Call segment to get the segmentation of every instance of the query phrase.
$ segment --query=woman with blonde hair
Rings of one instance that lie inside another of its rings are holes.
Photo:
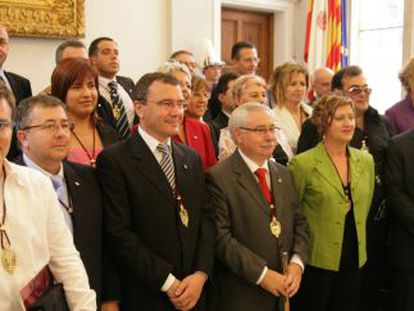
[[[273,109],[277,124],[284,132],[287,135],[289,144],[295,154],[296,152],[298,139],[300,135],[303,122],[312,114],[312,108],[305,103],[305,99],[309,81],[309,76],[306,68],[296,63],[288,62],[276,67],[272,75],[269,86],[271,105]]]

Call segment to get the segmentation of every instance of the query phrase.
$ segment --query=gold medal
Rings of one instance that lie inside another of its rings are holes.
[[[118,120],[120,117],[121,113],[118,105],[115,105],[113,108],[113,114],[115,119]]]
[[[179,213],[182,224],[187,228],[188,227],[189,219],[188,213],[183,204],[181,202],[179,209],[180,207]]]
[[[270,230],[273,236],[277,237],[275,238],[279,238],[279,237],[281,233],[281,225],[279,221],[273,216],[271,221],[269,225],[270,226]]]
[[[16,268],[17,263],[17,259],[16,254],[15,252],[8,248],[4,248],[2,251],[2,254],[1,259],[3,267],[7,273],[12,274],[13,274]]]

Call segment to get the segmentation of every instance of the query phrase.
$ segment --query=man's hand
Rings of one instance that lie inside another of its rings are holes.
[[[287,288],[287,292],[289,296],[290,297],[294,296],[297,292],[299,288],[301,283],[302,273],[302,269],[298,264],[294,263],[290,263],[287,267],[286,272],[287,282],[286,284]]]
[[[175,293],[177,289],[181,282],[177,278],[171,286],[166,293],[167,293],[167,294],[170,299],[170,300],[175,297],[176,297],[176,294]]]
[[[119,311],[119,306],[118,302],[114,301],[104,301],[101,306],[101,311]]]
[[[287,277],[273,270],[270,269],[269,268],[260,284],[261,287],[275,296],[284,295],[284,297],[287,293]]]
[[[170,297],[171,302],[172,302],[176,309],[184,311],[192,309],[197,303],[199,299],[204,285],[207,279],[207,277],[204,273],[200,272],[195,273],[190,275],[183,279],[179,285],[174,292],[174,297]]]

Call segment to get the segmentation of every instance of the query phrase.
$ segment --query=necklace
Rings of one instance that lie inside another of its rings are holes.
[[[7,273],[11,274],[15,271],[17,263],[17,257],[15,252],[11,248],[11,243],[6,230],[5,225],[6,221],[7,209],[5,202],[4,195],[4,184],[3,185],[3,215],[2,220],[0,224],[0,241],[2,253],[1,258],[2,265],[4,269]],[[5,169],[3,164],[3,168],[4,183],[6,178],[6,174]]]
[[[89,159],[90,165],[90,166],[94,168],[96,167],[96,163],[95,146],[95,127],[94,125],[93,132],[93,142],[92,151],[91,155],[85,146],[76,134],[74,130],[72,132],[73,135],[83,150],[86,154]]]

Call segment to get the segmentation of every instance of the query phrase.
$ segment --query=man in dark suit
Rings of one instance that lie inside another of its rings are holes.
[[[386,197],[391,216],[391,227],[389,241],[389,250],[387,251],[392,267],[392,294],[393,300],[392,309],[404,311],[414,310],[414,201],[414,165],[413,161],[414,155],[414,131],[413,129],[393,138],[388,148],[386,165],[385,170],[385,176],[387,195]]]
[[[200,159],[197,153],[186,146],[171,140],[171,136],[176,135],[183,117],[184,107],[184,99],[177,79],[167,74],[153,73],[145,75],[138,81],[134,91],[134,97],[136,101],[136,111],[140,119],[140,125],[136,134],[104,150],[97,159],[97,170],[104,194],[104,210],[105,228],[109,238],[108,245],[111,249],[114,257],[121,269],[121,278],[127,311],[131,310],[199,310],[204,306],[201,297],[204,284],[211,272],[214,254],[214,212],[203,202],[204,192],[204,179]]]
[[[16,100],[16,105],[23,99],[32,95],[31,85],[29,80],[21,76],[11,72],[4,71],[3,66],[7,58],[9,49],[9,38],[7,30],[3,25],[0,25],[0,82],[5,83],[8,88],[11,89]]]
[[[307,222],[300,210],[299,201],[288,170],[275,162],[269,160],[276,145],[276,128],[270,108],[258,103],[248,103],[234,110],[229,121],[229,127],[233,138],[238,147],[237,151],[231,156],[211,169],[207,174],[207,187],[209,198],[217,212],[216,223],[218,239],[216,253],[217,260],[209,304],[210,310],[233,311],[253,310],[270,311],[278,310],[278,298],[280,295],[292,297],[299,289],[302,273],[309,253]]]
[[[71,126],[68,120],[63,103],[57,98],[45,95],[39,95],[22,101],[18,108],[17,121],[19,125],[17,136],[22,147],[23,155],[16,159],[16,163],[30,167],[39,171],[51,179],[57,193],[66,222],[73,235],[74,243],[79,252],[86,269],[91,287],[96,291],[98,302],[105,301],[102,305],[111,310],[118,310],[119,292],[115,269],[107,255],[103,256],[102,233],[102,200],[99,185],[94,170],[87,166],[64,161],[68,151]]]
[[[99,74],[99,94],[97,112],[106,122],[118,130],[122,137],[127,137],[132,126],[138,122],[135,113],[132,97],[132,93],[134,86],[134,82],[130,78],[117,75],[119,71],[120,65],[119,51],[117,43],[113,39],[106,37],[100,37],[91,42],[88,52],[92,64]]]

